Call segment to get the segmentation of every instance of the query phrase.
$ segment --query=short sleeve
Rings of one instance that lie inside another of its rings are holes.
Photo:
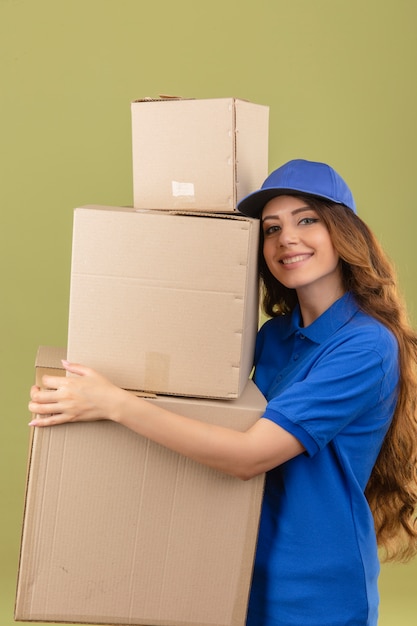
[[[378,416],[378,406],[382,420],[387,414],[383,405],[392,406],[398,379],[397,346],[395,339],[387,329],[378,327],[378,336],[354,336],[328,350],[324,350],[302,377],[296,377],[276,396],[270,399],[265,410],[264,417],[273,421],[298,438],[305,447],[307,454],[314,455],[325,446],[341,431],[361,417],[371,413]]]

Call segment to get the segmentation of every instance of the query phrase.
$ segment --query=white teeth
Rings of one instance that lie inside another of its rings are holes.
[[[288,264],[295,263],[301,261],[303,261],[306,257],[307,259],[307,255],[300,255],[292,257],[283,259],[282,260],[281,262],[286,265]]]

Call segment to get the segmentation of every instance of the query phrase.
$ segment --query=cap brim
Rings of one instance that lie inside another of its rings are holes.
[[[252,193],[247,196],[240,201],[237,206],[238,211],[249,217],[256,218],[260,218],[260,214],[267,203],[275,197],[288,194],[289,195],[304,194],[313,197],[343,205],[349,208],[354,212],[357,212],[352,198],[351,205],[342,203],[328,196],[315,194],[301,189],[287,188],[270,188],[268,189],[262,189]]]
[[[239,212],[249,217],[258,218],[262,210],[269,201],[275,197],[282,195],[296,193],[295,189],[269,188],[271,189],[267,189],[259,190],[248,195],[239,202],[237,207]]]

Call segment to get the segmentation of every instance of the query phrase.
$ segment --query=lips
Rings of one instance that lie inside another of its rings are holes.
[[[300,255],[296,255],[288,257],[282,258],[279,262],[284,265],[290,265],[296,263],[301,262],[310,258],[311,254],[298,254]]]

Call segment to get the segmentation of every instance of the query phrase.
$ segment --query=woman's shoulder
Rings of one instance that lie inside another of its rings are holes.
[[[361,341],[367,340],[378,345],[395,348],[397,345],[397,340],[393,332],[383,323],[371,315],[359,309],[358,309],[357,313],[352,317],[350,327],[348,329],[354,337]]]
[[[289,314],[281,315],[275,317],[269,318],[262,320],[259,330],[259,334],[280,333],[289,332],[292,326],[292,315],[290,312]]]

